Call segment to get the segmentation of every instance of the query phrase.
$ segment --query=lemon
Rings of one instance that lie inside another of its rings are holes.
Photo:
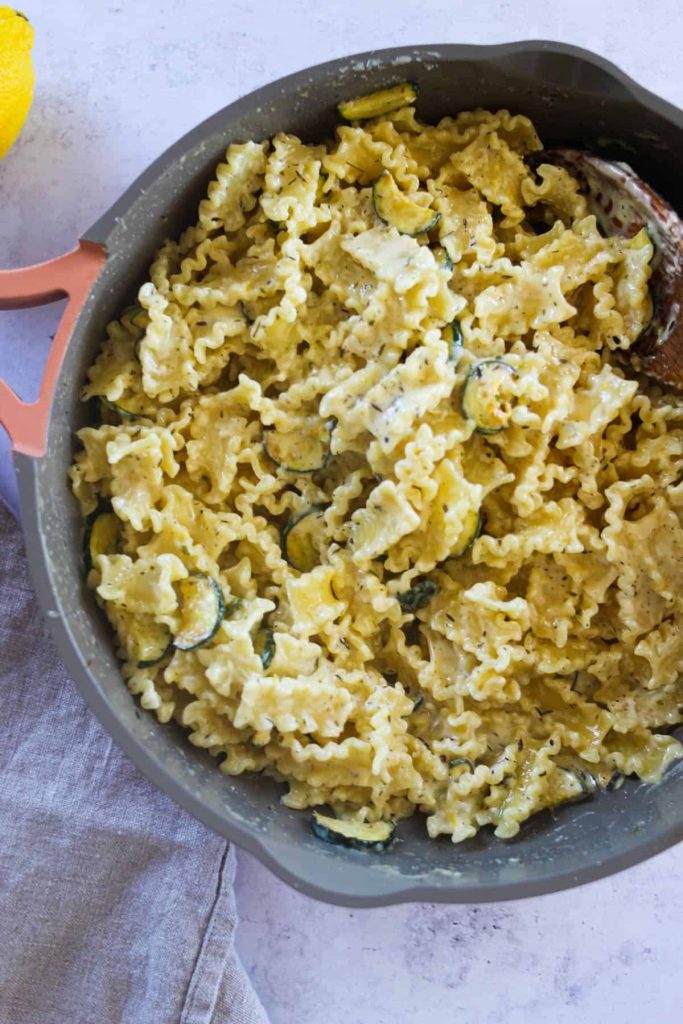
[[[16,139],[24,123],[32,101],[34,81],[34,73],[31,56],[34,33],[32,27],[25,16],[11,8],[0,5],[0,160],[4,156]]]

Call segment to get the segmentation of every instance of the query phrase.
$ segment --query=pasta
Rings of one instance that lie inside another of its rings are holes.
[[[231,144],[199,208],[197,224],[158,251],[136,305],[111,324],[82,395],[102,408],[99,422],[80,431],[71,484],[91,530],[89,583],[112,624],[129,690],[164,723],[175,718],[229,775],[262,770],[288,786],[283,801],[294,809],[328,805],[337,816],[368,822],[395,820],[422,811],[430,838],[446,833],[456,843],[491,825],[499,838],[513,837],[528,816],[633,775],[652,783],[683,750],[668,730],[682,720],[683,595],[683,400],[628,370],[618,355],[632,345],[649,319],[650,238],[602,237],[571,174],[547,163],[532,171],[528,157],[542,146],[527,117],[477,110],[425,126],[408,105],[377,118],[340,127],[330,145],[308,145],[283,132],[268,143]],[[407,222],[429,226],[415,234],[400,227]]]

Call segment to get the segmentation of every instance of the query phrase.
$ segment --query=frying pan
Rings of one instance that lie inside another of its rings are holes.
[[[508,899],[562,889],[616,872],[683,839],[683,766],[674,767],[656,787],[627,781],[621,790],[537,816],[525,825],[517,839],[503,843],[487,833],[459,845],[427,839],[420,815],[399,825],[397,841],[383,855],[372,855],[325,845],[311,834],[307,815],[279,804],[280,786],[262,776],[225,778],[207,753],[191,747],[180,727],[160,725],[131,698],[122,680],[110,629],[85,584],[81,561],[81,520],[67,485],[67,470],[74,455],[74,432],[86,423],[87,411],[79,401],[79,389],[102,340],[106,323],[133,299],[157,246],[196,220],[196,205],[228,143],[268,137],[283,129],[315,142],[333,134],[338,101],[409,78],[420,85],[419,114],[431,122],[461,109],[506,107],[531,116],[546,144],[572,143],[628,162],[683,213],[683,113],[636,84],[606,60],[573,46],[533,41],[494,46],[434,45],[376,51],[326,63],[281,79],[222,109],[170,148],[81,239],[75,251],[36,267],[0,272],[0,308],[30,306],[69,296],[68,305],[48,358],[37,403],[25,405],[4,382],[0,382],[0,420],[11,436],[29,561],[39,600],[67,668],[105,728],[148,778],[209,827],[247,849],[293,886],[315,897],[347,905],[368,906],[411,900],[470,902]]]

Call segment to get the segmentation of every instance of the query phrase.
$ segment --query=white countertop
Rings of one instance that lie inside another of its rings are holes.
[[[316,0],[223,0],[107,0],[22,0],[21,5],[36,26],[37,93],[29,121],[18,145],[0,165],[0,266],[19,266],[50,258],[69,248],[151,160],[188,129],[241,94],[293,70],[337,56],[383,46],[441,42],[493,42],[529,38],[559,39],[597,50],[654,91],[683,106],[683,74],[680,70],[683,10],[679,0],[576,0],[572,3],[530,0],[465,3],[460,0]],[[361,912],[321,905],[287,888],[248,855],[240,855],[238,946],[274,1024],[524,1024],[548,1019],[555,1024],[629,1024],[648,1019],[668,1024],[680,1016],[678,940],[683,916],[683,845],[620,875],[574,891],[510,904],[456,907],[417,905]],[[26,399],[35,396],[41,366],[62,305],[0,315],[0,372]],[[7,444],[0,430],[0,493],[14,497]]]

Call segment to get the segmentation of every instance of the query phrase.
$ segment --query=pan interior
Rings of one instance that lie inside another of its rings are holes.
[[[500,899],[563,887],[636,861],[683,835],[683,764],[672,771],[654,788],[628,781],[620,791],[533,818],[514,841],[503,843],[487,833],[454,847],[448,840],[427,841],[421,817],[400,824],[398,841],[381,858],[324,846],[310,833],[307,816],[279,805],[279,786],[262,777],[225,778],[206,754],[192,747],[177,726],[162,726],[140,709],[123,684],[108,625],[85,585],[80,558],[81,517],[67,486],[67,471],[74,453],[73,432],[87,422],[88,412],[79,400],[79,388],[103,338],[105,324],[133,298],[157,246],[195,220],[195,207],[228,143],[265,138],[285,129],[313,142],[333,134],[339,100],[406,79],[419,83],[418,113],[430,123],[462,109],[503,107],[530,116],[546,144],[571,143],[626,161],[683,211],[683,115],[635,89],[586,54],[548,44],[519,44],[508,47],[428,47],[382,52],[341,60],[291,76],[243,99],[215,115],[167,152],[86,236],[106,243],[109,259],[78,320],[61,372],[53,404],[47,456],[38,463],[21,456],[17,461],[30,558],[40,597],[70,671],[115,737],[147,774],[207,824],[255,851],[301,888],[342,902],[373,903],[408,897],[451,900]]]

